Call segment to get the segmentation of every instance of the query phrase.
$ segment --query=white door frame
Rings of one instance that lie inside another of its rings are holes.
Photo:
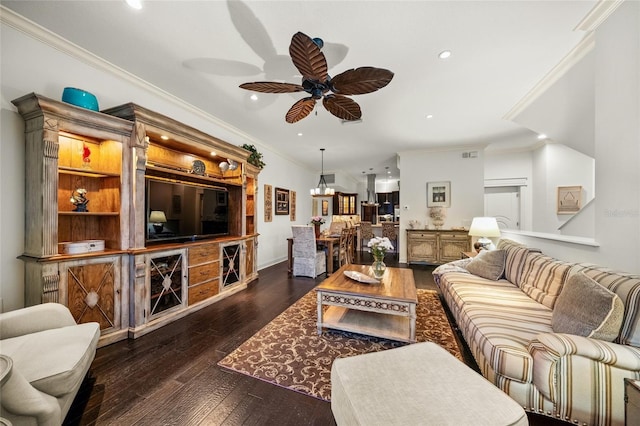
[[[484,179],[484,188],[511,187],[519,187],[520,193],[519,199],[520,203],[520,230],[531,230],[532,225],[531,222],[531,218],[529,202],[530,198],[528,181],[528,177],[517,177],[513,178]]]

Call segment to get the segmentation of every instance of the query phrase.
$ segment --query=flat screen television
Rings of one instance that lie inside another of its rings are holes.
[[[228,194],[227,188],[222,187],[213,187],[184,182],[177,182],[160,180],[152,177],[146,177],[146,239],[148,244],[175,241],[191,241],[225,235],[229,235]]]

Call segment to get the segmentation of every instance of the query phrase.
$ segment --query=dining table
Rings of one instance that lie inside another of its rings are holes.
[[[322,235],[316,239],[316,244],[321,247],[327,247],[327,275],[330,275],[333,271],[333,259],[334,247],[339,245],[340,239],[340,235]],[[287,238],[288,244],[288,260],[287,267],[288,275],[291,276],[293,271],[293,237]]]

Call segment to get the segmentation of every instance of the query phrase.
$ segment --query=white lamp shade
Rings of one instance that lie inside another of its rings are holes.
[[[149,222],[154,223],[166,223],[167,221],[165,213],[162,211],[151,211],[149,219]]]
[[[469,235],[479,237],[500,237],[500,230],[495,217],[474,217],[471,226],[469,230]]]

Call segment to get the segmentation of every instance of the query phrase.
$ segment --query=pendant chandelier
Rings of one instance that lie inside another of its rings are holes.
[[[322,155],[321,172],[320,179],[316,188],[311,189],[310,192],[311,196],[316,197],[329,197],[335,195],[335,190],[327,185],[324,175],[324,165],[323,161],[325,148],[320,149]]]

